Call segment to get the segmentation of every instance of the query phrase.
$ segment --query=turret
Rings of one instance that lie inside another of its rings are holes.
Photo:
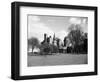
[[[47,34],[44,34],[44,42],[48,41],[47,40]]]

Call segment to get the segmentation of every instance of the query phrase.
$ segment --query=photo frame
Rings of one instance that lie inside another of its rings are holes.
[[[97,75],[97,24],[97,7],[93,6],[89,6],[71,5],[54,4],[42,3],[21,2],[20,2],[12,2],[11,7],[11,78],[15,80],[35,79],[48,78],[68,77],[79,76]],[[62,42],[60,44],[59,40],[60,41]]]

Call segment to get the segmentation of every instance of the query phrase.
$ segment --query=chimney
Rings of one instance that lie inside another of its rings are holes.
[[[47,34],[44,34],[44,41],[48,40],[47,39]]]

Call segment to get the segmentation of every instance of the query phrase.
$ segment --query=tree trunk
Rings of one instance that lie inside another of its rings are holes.
[[[32,45],[32,54],[33,52],[34,47]]]

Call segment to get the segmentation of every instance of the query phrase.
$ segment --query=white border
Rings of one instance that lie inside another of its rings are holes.
[[[69,73],[84,72],[93,72],[94,70],[94,11],[91,10],[91,11],[80,10],[64,9],[47,8],[33,7],[26,7],[22,6],[24,7],[20,7],[20,74],[21,76],[30,75],[34,75],[49,74],[65,73]],[[49,15],[64,16],[73,16],[88,17],[88,64],[82,65],[70,65],[54,66],[49,66],[33,67],[27,67],[27,14],[32,14]]]

